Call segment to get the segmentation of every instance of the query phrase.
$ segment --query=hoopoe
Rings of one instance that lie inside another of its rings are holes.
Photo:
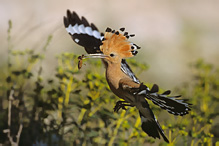
[[[131,71],[126,62],[124,66],[123,59],[135,56],[138,52],[137,49],[141,49],[137,45],[128,41],[128,38],[132,36],[126,32],[122,34],[118,31],[107,28],[105,34],[101,37],[98,35],[102,40],[99,44],[99,51],[94,51],[94,54],[89,54],[91,55],[82,57],[89,58],[102,58],[106,67],[106,79],[112,92],[119,97],[125,101],[118,101],[113,110],[117,112],[120,108],[125,109],[126,106],[135,106],[139,111],[142,123],[141,128],[142,126],[143,131],[147,133],[151,137],[160,139],[160,134],[166,142],[169,142],[158,122],[149,106],[146,98],[150,100],[155,104],[168,111],[169,113],[182,116],[187,114],[191,109],[190,105],[186,99],[176,99],[181,96],[168,97],[170,90],[165,91],[163,94],[158,94],[159,89],[157,85],[154,85],[151,90],[145,85],[138,80],[137,81],[125,71]],[[64,23],[67,31],[68,31],[75,42],[79,43],[81,38],[86,42],[85,36],[89,37],[93,35],[92,39],[98,39],[95,34],[97,30],[90,29],[89,28],[90,32],[85,32],[90,25],[85,26],[81,20],[81,23],[77,24],[78,20],[80,20],[77,15],[77,19],[74,18],[76,13],[71,13],[68,10],[67,17],[64,17]],[[124,27],[119,30],[124,31]],[[84,38],[80,35],[85,35]],[[86,19],[82,17],[82,20]],[[75,39],[79,39],[76,42]],[[78,30],[78,32],[75,31]]]
[[[66,30],[72,38],[75,43],[85,48],[85,50],[88,54],[99,53],[101,52],[99,48],[102,42],[102,39],[104,34],[99,32],[98,29],[93,23],[89,24],[85,17],[82,16],[80,19],[76,12],[72,12],[69,10],[67,10],[67,16],[64,16],[64,23]],[[131,69],[127,63],[125,59],[122,59],[121,64],[121,70],[133,79],[135,82],[140,83],[140,82]]]

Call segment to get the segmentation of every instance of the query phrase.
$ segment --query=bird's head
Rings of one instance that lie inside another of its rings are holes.
[[[100,47],[100,49],[102,53],[98,54],[89,54],[95,58],[104,58],[105,61],[113,63],[121,63],[121,60],[127,58],[135,56],[138,52],[138,51],[136,50],[141,48],[135,44],[128,41],[129,36],[130,37],[132,37],[135,35],[128,35],[128,33],[127,32],[123,33],[121,33],[118,31],[112,30],[111,28],[107,28],[105,32],[104,37],[102,40],[102,44]],[[124,32],[124,28],[121,28],[120,31]]]

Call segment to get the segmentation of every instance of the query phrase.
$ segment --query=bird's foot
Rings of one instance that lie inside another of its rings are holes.
[[[116,104],[114,108],[113,107],[114,111],[114,112],[118,112],[121,108],[124,110],[128,110],[124,107],[127,106],[133,106],[129,104],[124,104],[128,102],[124,101],[119,101],[117,102],[116,103]]]

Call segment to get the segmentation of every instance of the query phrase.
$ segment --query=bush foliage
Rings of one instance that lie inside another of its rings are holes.
[[[0,83],[0,99],[1,103],[0,108],[1,109],[0,116],[0,144],[7,144],[18,143],[22,145],[44,144],[53,145],[132,145],[153,144],[168,145],[162,140],[155,140],[147,136],[141,129],[141,122],[136,108],[128,108],[128,111],[121,110],[117,113],[112,112],[115,104],[119,99],[110,90],[106,82],[101,61],[95,60],[88,60],[80,72],[77,67],[78,60],[76,55],[72,53],[64,53],[57,56],[57,66],[54,77],[51,75],[48,79],[44,77],[44,70],[42,66],[45,56],[29,49],[18,51],[12,47],[10,33],[12,25],[10,21],[8,32],[8,60],[2,68],[7,68],[6,72],[1,73]],[[213,145],[218,139],[219,126],[217,122],[219,113],[219,108],[218,104],[219,100],[219,69],[207,63],[200,59],[190,66],[193,73],[193,79],[188,83],[186,83],[176,89],[184,97],[188,97],[193,106],[190,114],[183,117],[177,117],[169,114],[150,102],[150,106],[159,120],[161,125],[170,141],[170,145],[197,145]],[[147,65],[138,63],[133,59],[127,60],[134,71],[139,73],[148,69]],[[52,40],[52,36],[49,36],[47,41],[42,50],[46,51],[47,47]]]

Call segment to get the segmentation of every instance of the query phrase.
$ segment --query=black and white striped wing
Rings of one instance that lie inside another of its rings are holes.
[[[188,103],[188,100],[186,99],[177,99],[181,96],[167,96],[172,92],[169,90],[166,91],[162,94],[158,94],[157,92],[159,91],[159,87],[155,84],[154,85],[151,89],[151,90],[146,86],[142,84],[140,88],[143,88],[141,89],[135,93],[134,94],[146,96],[145,97],[150,100],[155,104],[159,106],[161,108],[166,110],[170,113],[175,115],[179,115],[182,116],[188,114],[191,109],[191,105],[193,104]]]
[[[91,24],[82,16],[80,19],[76,12],[72,12],[69,10],[67,10],[67,16],[64,16],[64,23],[66,30],[70,35],[75,43],[85,48],[85,49],[88,54],[92,54],[101,52],[99,48],[102,42],[103,34],[99,32],[96,26],[92,23]],[[134,82],[140,83],[140,82],[134,74],[129,66],[125,60],[123,59],[121,63],[121,70],[126,74],[132,78]]]
[[[130,77],[131,77],[134,82],[139,83],[140,83],[140,82],[133,72],[132,71],[128,64],[127,63],[125,59],[122,59],[121,66],[121,70]]]
[[[102,41],[101,41],[103,37],[103,34],[100,33],[97,28],[93,23],[89,24],[87,20],[82,16],[80,19],[76,12],[72,12],[71,14],[70,10],[67,10],[67,17],[64,16],[64,24],[67,31],[71,36],[74,42],[81,46],[83,46],[88,54],[92,54],[100,52],[99,46],[100,46]]]

